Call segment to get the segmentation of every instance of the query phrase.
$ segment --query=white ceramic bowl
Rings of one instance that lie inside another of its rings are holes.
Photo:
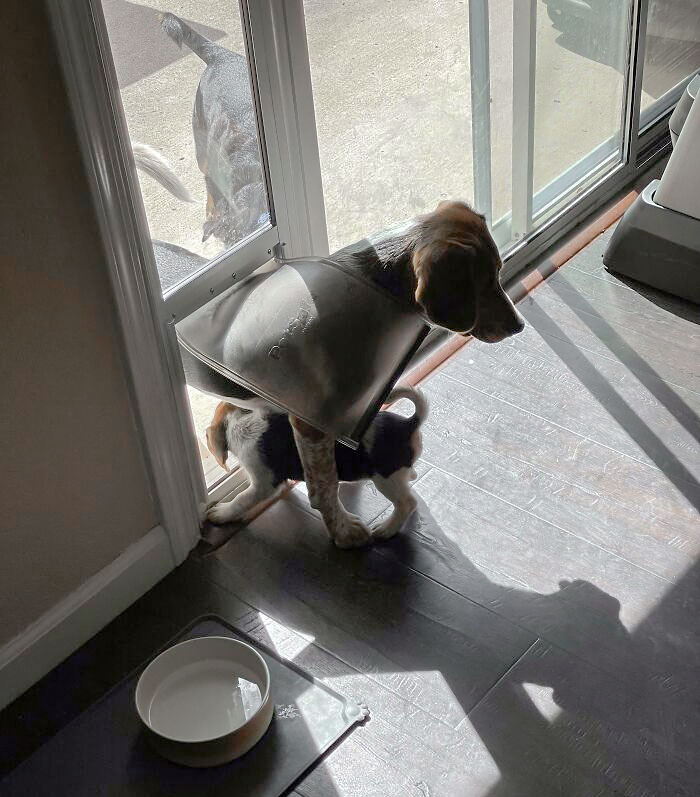
[[[171,761],[193,767],[216,766],[230,761],[244,754],[258,742],[269,726],[273,711],[270,693],[270,677],[268,667],[259,653],[248,644],[226,637],[201,637],[179,643],[160,654],[146,668],[139,679],[135,695],[136,709],[155,749]]]

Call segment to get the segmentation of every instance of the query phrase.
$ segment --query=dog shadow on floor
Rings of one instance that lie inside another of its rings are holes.
[[[562,794],[585,795],[612,793],[656,794],[696,794],[700,773],[694,751],[700,726],[698,679],[693,675],[700,661],[700,637],[695,628],[684,625],[690,603],[697,604],[700,568],[696,565],[630,633],[620,619],[620,601],[587,580],[560,581],[558,590],[548,595],[502,582],[478,568],[442,529],[422,501],[420,511],[383,552],[426,572],[422,560],[442,558],[443,568],[431,566],[437,581],[445,582],[439,571],[459,573],[453,584],[467,587],[457,591],[534,634],[536,642],[469,713],[467,717],[501,772],[501,781],[489,791],[489,796]]]
[[[349,683],[358,683],[355,667],[392,690],[398,670],[407,682],[431,717],[453,726],[454,751],[446,749],[429,769],[435,781],[415,783],[415,794],[471,794],[476,782],[485,784],[478,797],[520,797],[564,794],[575,797],[620,793],[640,795],[695,794],[700,777],[695,751],[700,724],[699,635],[685,620],[695,613],[699,588],[699,567],[692,568],[634,628],[628,630],[620,618],[620,601],[587,580],[562,581],[551,594],[534,591],[480,568],[440,526],[422,500],[418,512],[395,539],[358,551],[338,551],[306,524],[284,521],[284,503],[272,509],[282,514],[271,523],[256,524],[238,534],[214,558],[225,567],[246,575],[256,594],[253,604],[335,652],[346,644]],[[519,646],[512,661],[476,692],[474,684],[483,674],[474,647],[501,648],[509,627]],[[324,764],[314,773],[331,795],[337,793],[333,772]],[[352,658],[369,645],[368,670]],[[415,737],[416,761],[426,757],[425,742]],[[383,727],[384,708],[373,717]],[[302,657],[294,660],[302,667],[311,667]],[[435,673],[442,688],[435,690]],[[401,720],[389,717],[402,730]],[[446,593],[457,592],[468,601]]]

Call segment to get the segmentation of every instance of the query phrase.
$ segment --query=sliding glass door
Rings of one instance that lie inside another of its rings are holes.
[[[640,102],[643,121],[668,109],[673,88],[698,68],[700,16],[695,0],[458,0],[416,0],[410,3],[372,3],[365,0],[305,0],[303,7],[316,118],[330,250],[433,207],[445,197],[464,198],[487,216],[503,254],[522,249],[594,187],[604,186],[610,176],[632,175]],[[649,11],[648,36],[643,36]]]
[[[420,1],[402,4],[382,3],[306,0],[304,7],[331,250],[413,214],[432,209],[441,198],[466,198],[491,219],[501,248],[522,240],[566,201],[623,160],[622,127],[631,27],[630,2],[606,3],[602,14],[575,0],[471,0]]]
[[[528,235],[594,182],[620,164],[623,158],[623,112],[626,93],[626,67],[630,41],[630,2],[602,3],[600,9],[585,8],[587,4],[565,0],[517,0],[513,3],[502,2],[492,8],[493,25],[498,8],[505,18],[512,8],[512,93],[493,102],[510,103],[512,116],[510,128],[511,172],[510,191],[511,213],[501,212],[494,219],[497,238],[503,248],[526,239]],[[502,203],[507,205],[508,195],[502,187]],[[492,61],[491,69],[500,67]]]

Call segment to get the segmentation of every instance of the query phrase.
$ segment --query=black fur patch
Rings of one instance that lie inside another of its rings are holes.
[[[258,448],[261,460],[273,475],[275,487],[287,479],[298,480],[304,480],[303,469],[294,438],[292,428],[287,415],[280,413],[275,413],[268,416],[268,427],[258,440]]]
[[[415,453],[411,445],[411,438],[417,427],[417,420],[415,415],[408,418],[389,412],[379,412],[373,423],[373,428],[375,433],[372,447],[369,456],[374,472],[385,478],[399,469],[412,466],[415,458]]]
[[[334,446],[339,481],[355,481],[371,477],[376,473],[385,478],[401,468],[412,466],[414,459],[414,452],[411,446],[411,438],[417,427],[415,416],[406,418],[390,412],[379,412],[373,423],[374,437],[372,449],[368,451],[361,445],[356,451],[339,443]],[[261,460],[272,473],[275,487],[287,479],[304,480],[303,468],[296,446],[292,429],[287,415],[280,413],[268,414],[268,427],[258,440],[258,448]]]

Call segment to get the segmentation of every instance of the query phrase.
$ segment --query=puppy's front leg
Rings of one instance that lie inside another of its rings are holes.
[[[274,495],[276,490],[267,474],[251,472],[249,470],[250,485],[230,501],[218,503],[210,508],[207,513],[207,519],[217,525],[233,522],[245,519],[246,514],[258,504]]]
[[[370,530],[358,517],[347,512],[341,504],[338,493],[338,479],[335,458],[335,442],[333,438],[321,432],[295,416],[290,416],[290,421],[301,460],[311,506],[320,511],[330,537],[339,548],[359,547],[366,544],[371,538]]]

